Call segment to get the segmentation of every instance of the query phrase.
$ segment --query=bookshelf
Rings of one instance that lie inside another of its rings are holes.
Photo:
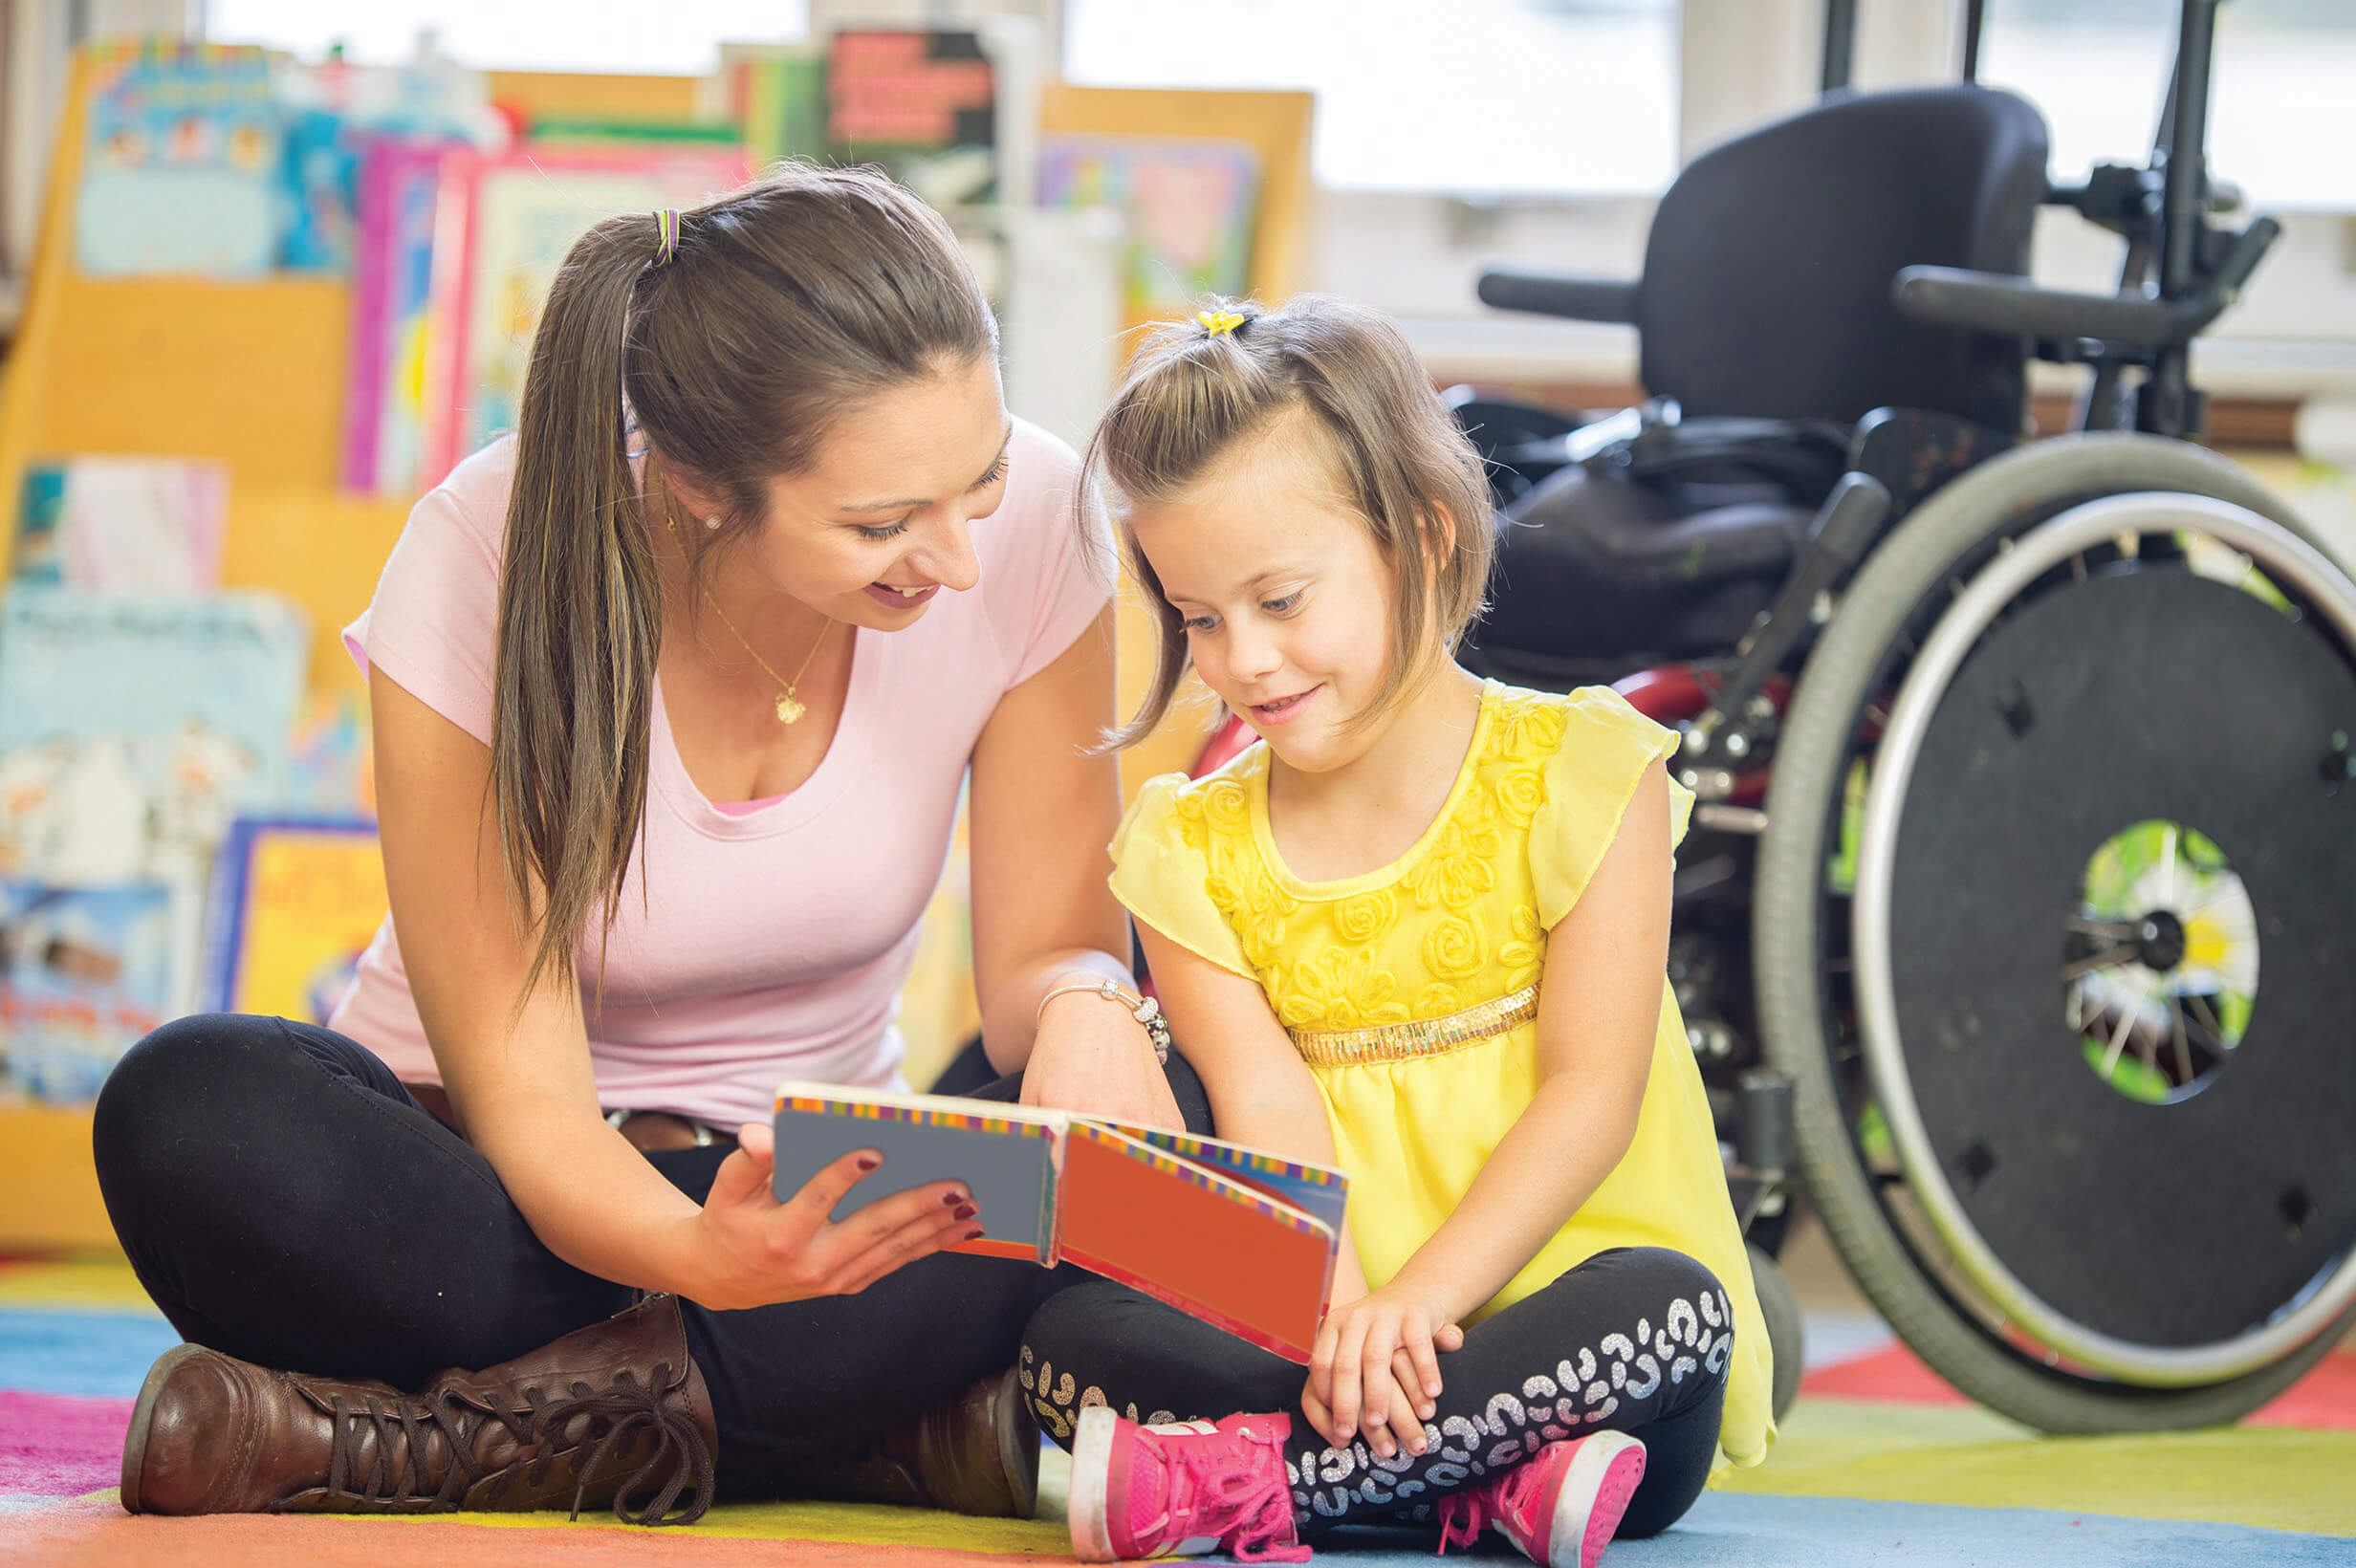
[[[76,59],[52,155],[49,192],[14,338],[0,370],[0,516],[12,520],[29,461],[56,454],[164,454],[222,459],[232,475],[223,583],[273,590],[298,604],[312,621],[311,686],[318,693],[361,688],[338,640],[339,628],[365,604],[409,508],[406,500],[345,493],[335,484],[352,303],[346,279],[293,275],[231,282],[190,277],[91,278],[75,272],[72,245],[92,67]],[[1252,268],[1255,291],[1276,297],[1299,286],[1306,256],[1310,98],[1304,94],[1126,92],[1050,86],[1043,108],[1049,127],[1161,136],[1214,135],[1250,141],[1260,149],[1267,181]],[[109,1249],[114,1245],[91,1166],[89,1111],[33,1107],[0,1110],[0,1251]],[[700,84],[695,78],[491,73],[493,100],[547,116],[678,120],[694,117]],[[1202,709],[1182,709],[1150,743],[1123,759],[1124,784],[1187,764],[1199,741]],[[1121,609],[1122,701],[1133,705],[1150,659],[1150,627],[1133,602]],[[957,921],[927,916],[927,942],[963,942]],[[939,967],[927,979],[935,1007],[949,991]],[[0,532],[0,577],[14,534]]]

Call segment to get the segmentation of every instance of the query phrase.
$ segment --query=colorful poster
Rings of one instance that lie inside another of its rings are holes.
[[[1128,229],[1123,270],[1129,312],[1133,319],[1166,316],[1211,293],[1239,297],[1249,293],[1249,267],[1261,175],[1256,152],[1246,143],[1211,139],[1171,139],[1050,133],[1042,142],[1039,202],[1048,207],[1107,207],[1123,214]]]

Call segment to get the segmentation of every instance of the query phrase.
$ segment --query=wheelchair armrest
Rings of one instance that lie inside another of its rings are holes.
[[[1631,324],[1635,321],[1641,285],[1636,282],[1583,278],[1509,269],[1484,270],[1477,283],[1477,297],[1493,308],[1600,322]]]
[[[2178,299],[2144,299],[2046,289],[2021,277],[1931,266],[1910,266],[1897,273],[1893,299],[1903,314],[1924,322],[2050,341],[2090,339],[2146,349],[2168,349],[2189,342],[2235,302],[2241,287],[2280,230],[2275,220],[2261,217],[2234,240],[2213,274],[2197,292]]]

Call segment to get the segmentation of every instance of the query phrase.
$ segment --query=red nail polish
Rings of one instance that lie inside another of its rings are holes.
[[[964,1193],[952,1191],[944,1195],[943,1202],[945,1206],[954,1208],[969,1201]]]
[[[953,1219],[961,1221],[973,1218],[979,1212],[975,1208],[970,1205],[963,1205],[953,1211]]]
[[[980,1238],[984,1233],[983,1228],[975,1226],[962,1233],[959,1241],[969,1241]]]
[[[880,1166],[881,1161],[875,1156],[861,1156],[856,1163],[859,1169],[863,1172],[871,1172]]]

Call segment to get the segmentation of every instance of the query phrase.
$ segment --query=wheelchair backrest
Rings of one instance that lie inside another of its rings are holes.
[[[2012,433],[2021,426],[2027,344],[1914,323],[1900,316],[1890,299],[1895,272],[1916,263],[2026,274],[2034,218],[2046,187],[2047,128],[2035,107],[2006,93],[1967,85],[1864,95],[1843,95],[1716,147],[1689,164],[1662,198],[1650,231],[1638,308],[1643,381],[1648,393],[1677,399],[1686,414],[1854,421],[1876,406],[1909,406],[1949,412]]]

